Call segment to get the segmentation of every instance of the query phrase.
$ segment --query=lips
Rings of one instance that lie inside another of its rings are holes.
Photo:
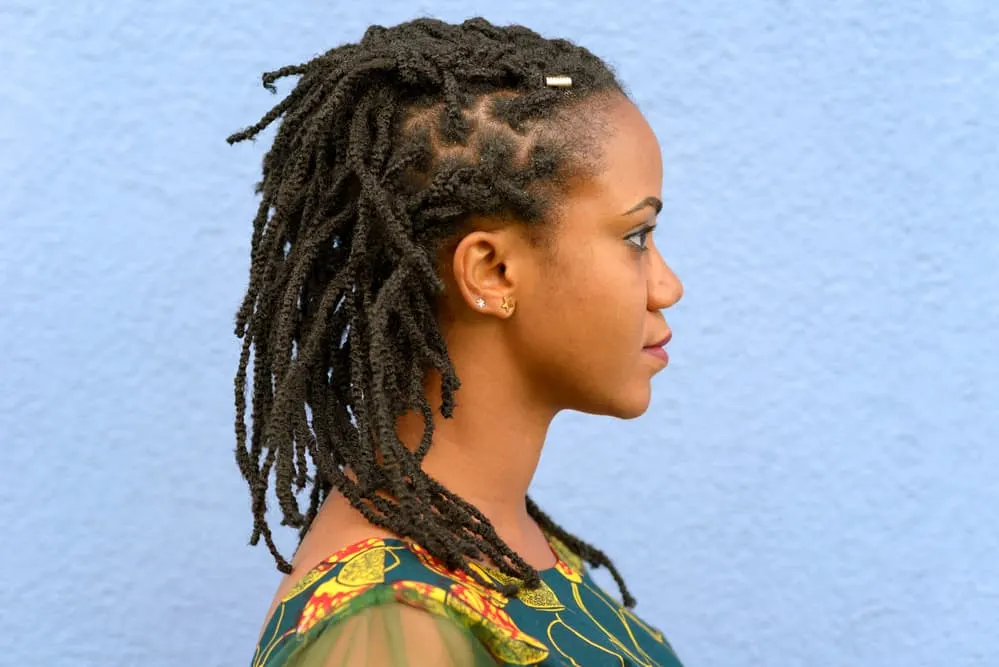
[[[656,348],[660,348],[668,344],[672,337],[672,333],[670,330],[663,339],[657,342],[650,345],[646,345],[644,349]]]

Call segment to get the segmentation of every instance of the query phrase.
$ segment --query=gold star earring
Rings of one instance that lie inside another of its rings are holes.
[[[513,313],[515,306],[514,300],[509,296],[504,296],[500,308],[509,315]]]

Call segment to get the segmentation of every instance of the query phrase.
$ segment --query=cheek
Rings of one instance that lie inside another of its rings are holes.
[[[537,282],[516,329],[517,343],[529,380],[555,404],[588,413],[630,418],[640,415],[647,409],[650,398],[649,376],[641,349],[644,340],[647,299],[645,277],[637,258],[604,257],[600,263],[594,258],[569,263],[551,276]]]
[[[606,263],[601,271],[597,266],[591,271],[587,281],[580,289],[579,299],[582,309],[579,325],[589,333],[587,339],[603,348],[603,356],[609,360],[632,356],[641,348],[646,306],[646,287],[639,267],[626,262]]]
[[[538,339],[553,357],[563,363],[571,359],[569,374],[579,383],[581,375],[601,375],[605,377],[630,373],[635,359],[641,351],[647,297],[644,279],[637,261],[632,266],[618,257],[602,258],[587,255],[572,262],[550,282],[544,300],[546,305],[539,318],[545,330]]]

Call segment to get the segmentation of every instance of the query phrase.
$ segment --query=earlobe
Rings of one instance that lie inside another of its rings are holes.
[[[508,319],[513,314],[516,304],[515,300],[509,295],[503,295],[500,308]],[[487,301],[481,297],[477,297],[475,300],[475,306],[480,310],[485,310],[488,305]]]
[[[509,295],[513,287],[511,283],[506,264],[508,248],[508,240],[502,231],[484,231],[480,230],[471,233],[462,238],[455,248],[452,263],[453,276],[457,290],[466,304],[480,311],[488,311],[490,303],[494,304],[501,303],[499,307],[506,316],[512,315],[512,299]]]
[[[512,315],[515,307],[515,303],[514,298],[508,295],[504,295],[503,300],[500,307],[508,316]]]

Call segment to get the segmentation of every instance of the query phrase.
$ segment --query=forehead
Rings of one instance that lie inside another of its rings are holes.
[[[618,216],[649,195],[659,196],[662,188],[662,161],[659,144],[654,132],[639,109],[628,100],[623,99],[607,110],[607,132],[599,143],[600,157],[600,169],[583,183],[573,199],[575,205],[584,206],[600,217]]]

